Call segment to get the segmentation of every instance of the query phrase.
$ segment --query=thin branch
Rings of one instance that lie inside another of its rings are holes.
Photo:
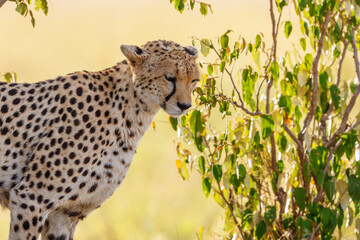
[[[221,186],[220,186],[219,182],[216,181],[218,185],[219,191],[219,193],[222,198],[226,204],[236,225],[242,237],[242,239],[245,239],[245,237],[240,224],[239,223],[233,211],[233,206],[228,202],[223,193],[221,190]]]
[[[333,154],[337,149],[343,142],[343,138],[341,138],[335,145],[331,150],[329,156],[328,156],[324,171],[324,176],[326,176],[330,163],[331,159],[332,161],[333,155]],[[360,120],[359,120],[347,130],[346,129],[345,133],[349,132],[355,128],[359,125],[360,125]]]
[[[257,99],[256,108],[256,112],[259,112],[259,96],[261,88],[266,79],[266,77],[264,77],[259,86],[258,91],[256,95]]]
[[[272,25],[272,34],[273,42],[271,58],[269,62],[269,66],[270,66],[270,62],[276,61],[277,40],[277,35],[281,16],[281,12],[279,13],[277,22],[275,22],[275,19],[273,5],[273,0],[269,0],[270,2],[270,14]],[[278,172],[278,168],[276,160],[276,153],[275,140],[274,133],[273,131],[270,135],[271,151],[271,157],[272,167],[274,171]],[[267,83],[266,94],[266,113],[269,114],[270,112],[270,91],[274,80],[272,75],[270,79]]]
[[[303,142],[305,134],[308,128],[315,113],[318,97],[318,67],[320,59],[324,41],[327,30],[328,22],[329,24],[331,15],[331,11],[328,11],[326,15],[324,23],[323,23],[318,44],[318,46],[314,60],[312,66],[312,90],[310,106],[309,111],[304,121],[304,125],[298,137],[301,142]]]
[[[0,0],[0,9],[3,5],[3,4],[8,0]]]
[[[320,120],[320,130],[322,133],[322,139],[323,145],[326,145],[327,143],[326,128],[326,122],[331,114],[333,110],[334,106],[334,104],[335,103],[331,102],[330,106],[326,113],[323,115],[322,116]],[[336,86],[339,86],[340,82],[342,69],[342,65],[346,55],[347,50],[349,43],[348,41],[344,40],[344,46],[340,60],[338,66],[338,70],[337,77]]]
[[[321,223],[319,223],[312,233],[311,238],[310,236],[310,240],[313,240],[317,231],[321,225]]]
[[[232,72],[229,72],[227,68],[224,68],[225,72],[227,73],[230,78],[232,84],[238,96],[238,98],[240,102],[240,104],[239,104],[234,101],[230,100],[235,106],[240,108],[245,112],[250,115],[255,116],[261,115],[263,114],[257,111],[255,112],[249,111],[251,110],[246,109],[243,101],[241,97],[241,95],[237,87],[236,86],[235,82],[231,73]],[[212,48],[220,59],[221,59],[221,56],[217,50],[213,47]],[[211,46],[204,42],[202,43],[209,47]],[[211,40],[210,42],[212,47],[213,46],[214,46]]]
[[[359,95],[360,91],[360,83],[356,88],[343,115],[341,123],[338,129],[331,138],[326,146],[329,149],[335,145],[337,137],[338,137],[343,133],[346,128],[347,121],[352,110]],[[358,51],[355,40],[355,32],[359,26],[359,24],[357,27],[352,30],[352,39],[351,43],[353,50],[353,55],[355,66],[357,78],[360,79],[360,67],[358,55]]]
[[[246,113],[252,116],[260,116],[264,115],[262,113],[257,111],[253,112],[245,108],[244,105],[241,105],[236,102],[237,101],[233,101],[230,99],[228,100],[235,106],[241,109]]]
[[[303,145],[300,141],[288,127],[286,124],[283,124],[282,126],[287,133],[297,145],[298,150],[300,150],[300,152],[299,157],[304,158],[306,161],[307,159],[307,155],[306,157],[305,151]]]

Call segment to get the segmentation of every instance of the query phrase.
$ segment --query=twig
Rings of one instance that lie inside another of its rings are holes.
[[[330,106],[326,113],[323,115],[322,116],[320,120],[320,130],[322,133],[322,141],[323,145],[326,145],[327,143],[326,128],[326,122],[331,114],[333,110],[334,106],[334,104],[335,103],[331,102]],[[336,86],[339,86],[340,80],[341,79],[342,65],[346,55],[347,50],[349,43],[348,41],[344,40],[344,47],[338,66],[338,70],[337,77]]]
[[[336,138],[340,136],[344,131],[346,127],[347,121],[349,117],[350,113],[354,106],[358,96],[359,96],[360,90],[360,83],[356,88],[353,94],[345,111],[340,125],[338,129],[331,138],[326,146],[329,149],[334,146],[336,142]],[[358,51],[355,40],[355,32],[359,26],[359,24],[357,27],[352,30],[352,38],[351,43],[353,50],[353,57],[354,59],[357,78],[360,79],[360,68],[359,64]]]
[[[235,84],[234,80],[231,73],[226,69],[228,68],[224,68],[224,69],[229,76],[231,81],[234,88],[237,93],[239,100],[242,106],[243,105],[244,105],[243,101],[242,100],[241,95]],[[217,54],[217,55],[221,60],[221,55],[219,53],[216,49],[215,47],[212,47],[216,54]],[[213,44],[210,40],[211,46],[215,46]],[[210,45],[206,45],[209,47],[210,47]],[[205,42],[202,43],[206,44]]]
[[[318,230],[321,225],[321,223],[319,223],[312,233],[312,236],[311,234],[310,240],[314,239],[316,231]]]
[[[259,112],[259,95],[261,88],[263,84],[266,79],[266,77],[264,77],[259,86],[257,94],[256,93],[257,98],[256,111]]]
[[[241,227],[233,211],[233,206],[228,202],[223,193],[221,190],[221,186],[220,186],[219,182],[216,181],[219,189],[219,193],[222,198],[226,204],[236,225],[242,237],[242,239],[245,239],[245,237]]]
[[[8,0],[0,0],[0,7],[1,9],[2,5]]]
[[[297,145],[298,150],[300,150],[299,155],[299,157],[305,159],[307,161],[308,159],[306,153],[305,155],[305,150],[303,146],[303,145],[297,137],[296,139],[296,137],[288,127],[286,124],[283,124],[282,126],[287,133]]]
[[[261,115],[263,114],[257,111],[255,112],[249,111],[251,110],[246,109],[243,101],[241,97],[241,95],[238,89],[235,84],[235,82],[232,75],[228,70],[227,68],[224,68],[225,72],[229,75],[231,82],[234,88],[237,93],[240,104],[239,104],[234,101],[230,100],[235,106],[240,108],[245,112],[250,115],[255,116]],[[215,52],[220,59],[221,59],[221,56],[217,50],[213,47],[212,47]],[[204,42],[202,43],[209,47],[212,46],[214,46],[212,42],[213,41],[210,41],[211,45],[209,45]]]
[[[342,143],[343,142],[343,138],[341,138],[335,145],[331,150],[329,156],[328,156],[324,171],[324,176],[326,176],[330,163],[331,159],[332,161],[333,155],[333,154]],[[359,124],[360,126],[360,120],[359,120],[347,130],[344,132],[347,133],[349,132],[358,126]]]
[[[271,58],[269,62],[269,66],[270,66],[270,62],[275,61],[276,61],[277,38],[278,29],[281,16],[281,11],[279,14],[277,22],[275,22],[275,19],[273,7],[273,0],[269,0],[270,2],[270,14],[272,25],[272,34],[273,42]],[[276,161],[276,151],[274,133],[273,131],[270,135],[271,151],[271,157],[272,167],[274,171],[278,172],[278,167]],[[266,96],[266,113],[269,114],[270,112],[270,91],[274,80],[272,75],[270,79],[267,83]]]
[[[298,137],[301,142],[303,142],[305,134],[315,113],[318,97],[318,67],[320,58],[327,29],[328,24],[330,21],[331,12],[329,9],[326,15],[325,20],[321,30],[320,37],[318,44],[318,46],[314,60],[312,66],[312,90],[310,106],[309,111],[304,121],[304,124],[302,129]]]

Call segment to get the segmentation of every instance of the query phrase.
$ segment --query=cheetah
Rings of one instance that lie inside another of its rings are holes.
[[[191,46],[183,47],[171,41],[159,40],[149,42],[140,47],[132,45],[122,45],[121,50],[127,59],[112,67],[96,72],[80,71],[48,80],[31,84],[25,83],[9,83],[0,82],[0,204],[11,211],[9,240],[35,240],[39,238],[50,240],[54,239],[58,240],[73,239],[77,223],[102,204],[122,182],[132,161],[138,142],[151,123],[154,116],[161,108],[171,116],[179,116],[186,113],[191,106],[191,94],[199,80],[199,70],[196,63],[197,49]]]

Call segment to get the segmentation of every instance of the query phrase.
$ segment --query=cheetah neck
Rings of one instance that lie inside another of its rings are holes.
[[[118,115],[118,122],[115,131],[117,135],[121,135],[119,141],[130,146],[135,149],[139,141],[152,122],[153,118],[161,107],[155,104],[150,104],[151,101],[147,100],[146,94],[143,90],[137,89],[134,83],[132,74],[129,65],[124,65],[121,69],[113,78],[117,79],[115,83],[115,90],[113,96],[114,115]]]

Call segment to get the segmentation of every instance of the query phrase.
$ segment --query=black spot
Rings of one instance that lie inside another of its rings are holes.
[[[8,106],[6,104],[1,107],[1,112],[3,113],[7,113],[8,111]]]
[[[15,105],[19,104],[21,100],[20,98],[15,98],[12,103]]]
[[[95,191],[98,185],[97,183],[94,183],[90,188],[88,191],[90,193]]]
[[[28,230],[30,226],[29,222],[27,220],[23,222],[23,226],[24,230]]]
[[[83,91],[81,87],[79,87],[76,89],[76,93],[78,96],[82,96]]]
[[[12,96],[16,95],[17,91],[16,89],[13,89],[9,90],[8,94],[11,96]]]

